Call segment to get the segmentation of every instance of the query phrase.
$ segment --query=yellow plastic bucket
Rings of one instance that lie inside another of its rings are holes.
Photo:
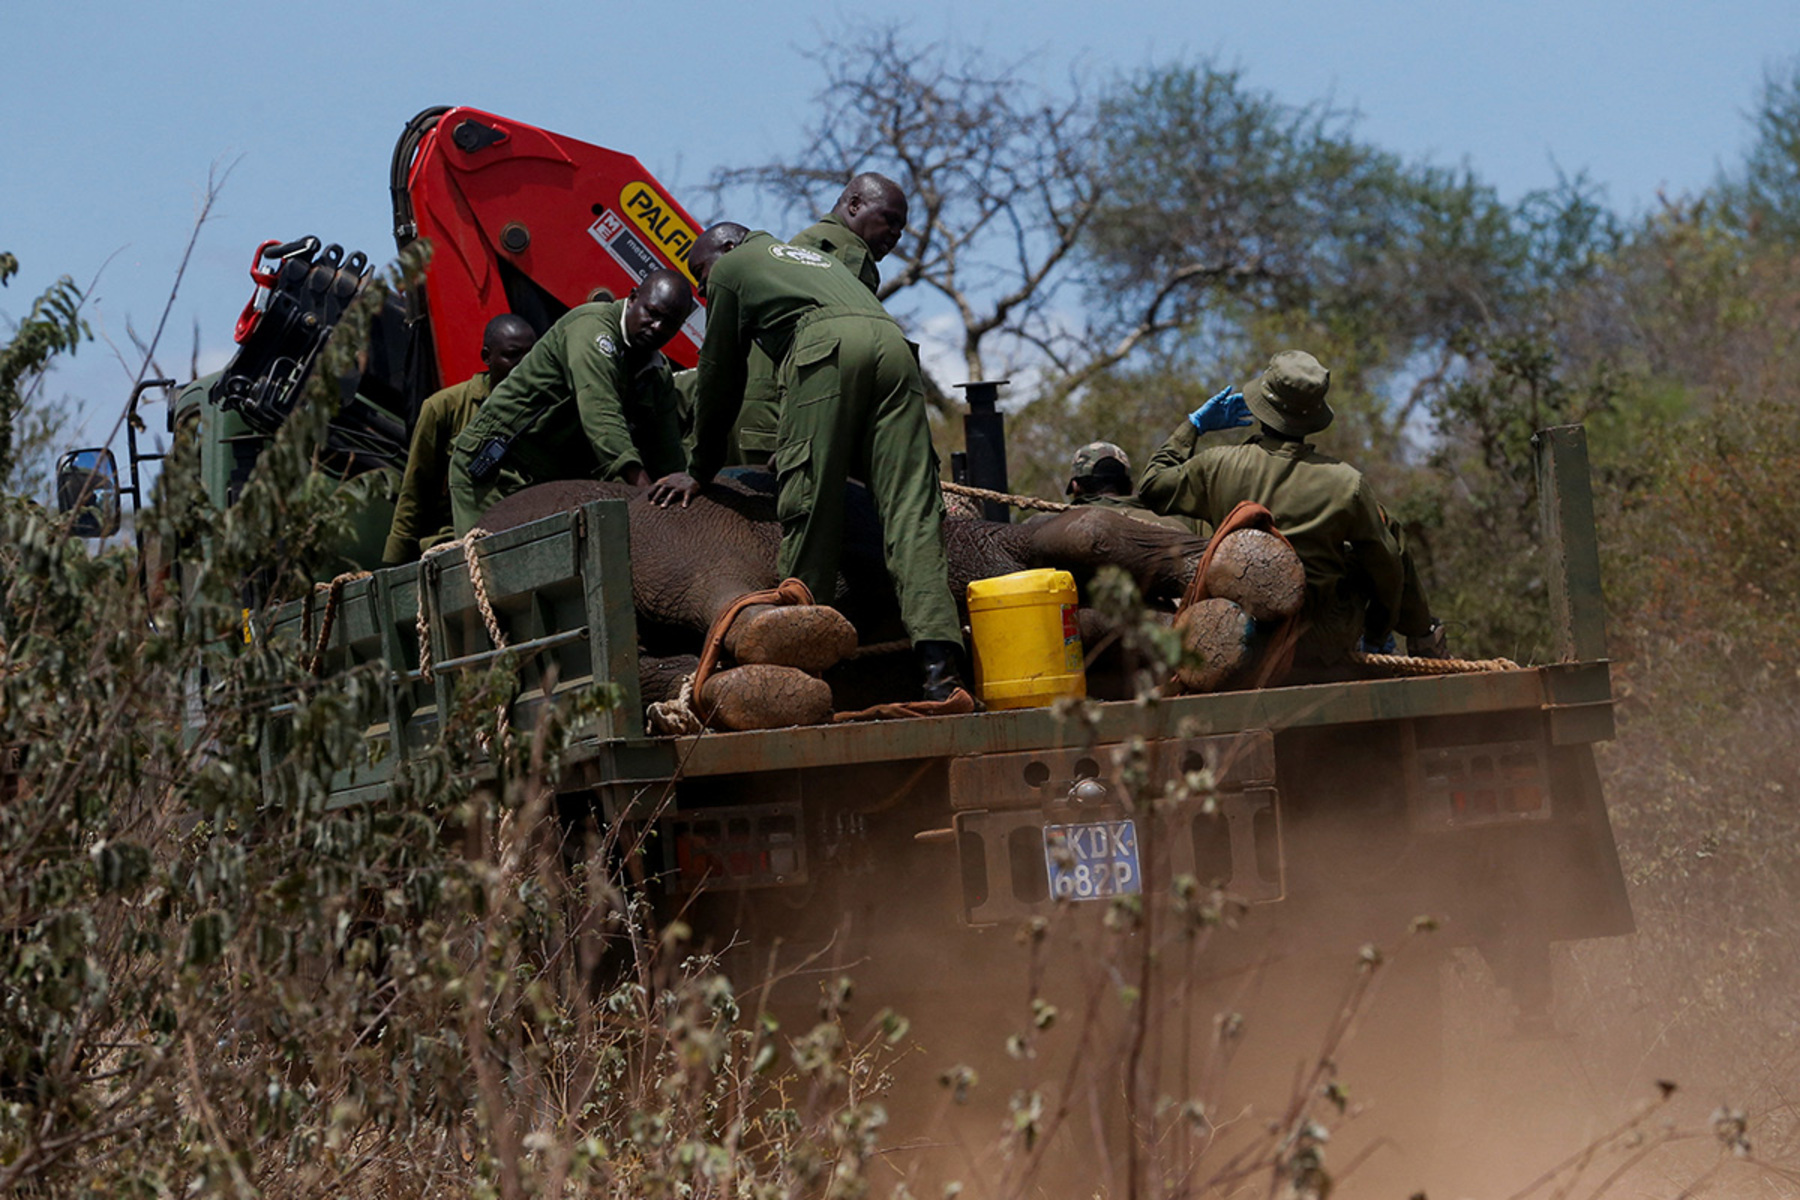
[[[1077,626],[1077,593],[1072,574],[1062,570],[1037,569],[970,582],[967,590],[977,691],[988,709],[1009,709],[1049,705],[1060,697],[1084,697],[1086,693],[1083,650]]]

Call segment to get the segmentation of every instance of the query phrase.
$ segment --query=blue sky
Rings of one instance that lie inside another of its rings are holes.
[[[0,313],[15,319],[57,274],[94,279],[93,324],[128,355],[127,320],[146,336],[155,327],[211,169],[236,164],[198,246],[163,341],[163,365],[185,369],[197,321],[205,366],[227,354],[233,319],[248,295],[247,257],[261,239],[315,233],[385,261],[392,253],[385,177],[394,139],[413,112],[435,103],[466,103],[638,155],[676,194],[691,197],[715,166],[751,163],[791,149],[812,112],[820,72],[802,53],[851,18],[905,19],[913,36],[979,46],[1056,86],[1073,66],[1094,79],[1179,57],[1215,56],[1291,103],[1325,99],[1359,112],[1362,136],[1410,157],[1469,164],[1510,198],[1554,182],[1557,170],[1587,172],[1624,213],[1703,187],[1747,144],[1747,113],[1764,70],[1800,54],[1800,23],[1791,0],[1725,0],[1688,4],[1639,0],[1435,0],[1091,3],[927,0],[904,9],[773,0],[741,4],[492,4],[320,0],[306,7],[188,2],[31,4],[14,0],[0,17],[8,61],[0,79],[6,143],[0,164],[0,247],[19,256],[23,272],[0,296]],[[58,370],[50,391],[85,399],[90,423],[109,428],[131,377],[102,342]]]

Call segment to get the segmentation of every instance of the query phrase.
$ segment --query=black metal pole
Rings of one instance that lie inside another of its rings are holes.
[[[954,385],[964,390],[969,409],[964,419],[969,485],[998,492],[1009,491],[1003,418],[997,407],[999,388],[1010,381],[1004,380],[968,382]],[[983,515],[990,520],[1005,522],[1011,520],[1010,508],[1003,503],[983,500]]]

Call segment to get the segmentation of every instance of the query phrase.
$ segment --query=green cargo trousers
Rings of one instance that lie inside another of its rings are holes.
[[[780,372],[783,396],[775,463],[778,484],[777,511],[782,527],[778,566],[782,576],[800,578],[822,603],[835,596],[846,519],[844,491],[850,476],[867,482],[882,529],[886,563],[898,597],[903,623],[911,640],[962,643],[961,622],[949,586],[943,538],[943,509],[917,362],[899,328],[889,317],[824,310],[802,318]]]

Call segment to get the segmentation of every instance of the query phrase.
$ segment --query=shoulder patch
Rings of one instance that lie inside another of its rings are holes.
[[[603,353],[612,356],[616,354],[616,345],[609,335],[602,334],[597,336],[595,340],[597,345]]]
[[[828,268],[833,260],[813,250],[782,243],[774,243],[769,248],[770,255],[779,260],[817,268]]]

